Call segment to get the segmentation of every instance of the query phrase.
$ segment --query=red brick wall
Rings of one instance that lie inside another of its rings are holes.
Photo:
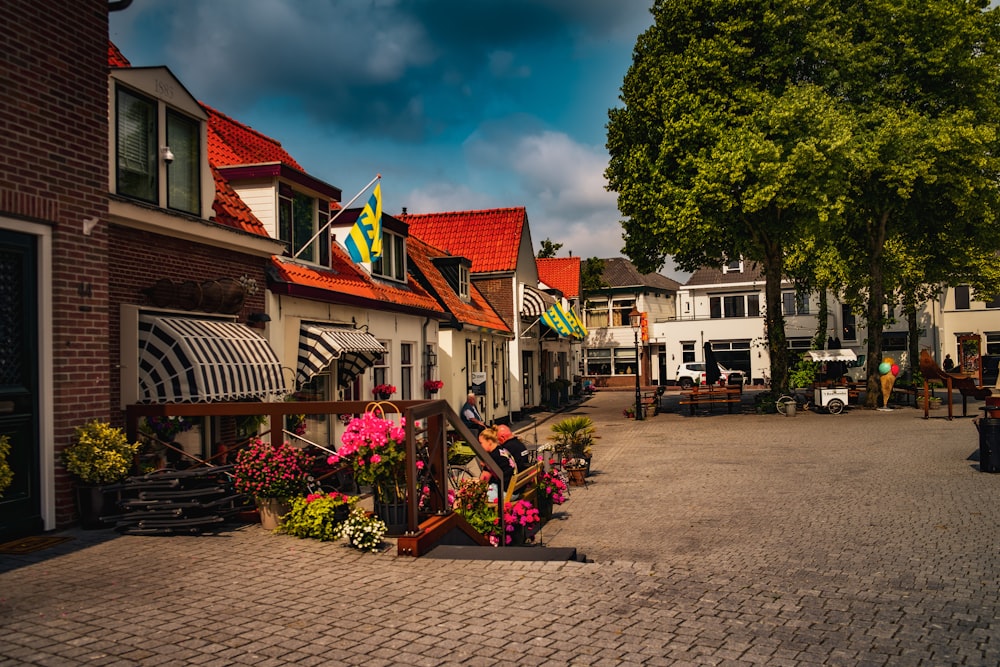
[[[198,283],[226,278],[238,279],[244,275],[256,280],[258,291],[256,295],[248,296],[237,318],[245,323],[250,312],[264,312],[264,291],[266,287],[265,266],[270,263],[269,259],[180,240],[130,228],[115,225],[111,227],[109,281],[111,310],[109,320],[109,342],[114,354],[111,368],[117,368],[119,344],[121,339],[120,304],[127,304],[154,307],[142,290],[152,286],[160,279],[170,279],[176,284],[187,281]],[[117,422],[123,423],[124,416],[118,408],[120,395],[120,378],[116,370],[110,380],[111,408]],[[202,311],[194,310],[194,315]]]
[[[107,51],[108,29],[106,0],[79,0],[54,4],[32,0],[4,0],[0,5],[0,24],[3,28],[3,47],[0,51],[0,215],[47,224],[53,228],[52,300],[53,304],[54,432],[56,454],[68,443],[75,426],[90,418],[108,419],[108,378],[107,225],[101,222],[90,237],[81,233],[84,219],[107,219]],[[72,520],[71,481],[59,463],[56,467],[56,514],[59,527]]]
[[[475,286],[509,327],[514,331],[515,302],[513,290],[513,281],[511,277],[481,279],[477,277],[473,281]]]

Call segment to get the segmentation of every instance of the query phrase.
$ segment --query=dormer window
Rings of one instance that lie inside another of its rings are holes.
[[[117,194],[175,210],[201,215],[201,182],[200,125],[199,121],[125,87],[119,85],[116,90],[117,137],[116,154],[116,190]],[[161,191],[161,182],[166,185]]]
[[[383,226],[382,245],[382,255],[372,263],[372,274],[402,282],[406,281],[406,266],[405,237],[386,230]]]
[[[466,299],[470,299],[470,268],[461,263],[458,268],[458,293],[461,298]]]
[[[324,227],[329,219],[329,202],[312,197],[294,189],[288,183],[279,183],[279,194],[278,237],[287,247],[290,255],[294,256],[312,238],[316,231]],[[300,254],[297,258],[310,262],[315,262],[325,266],[329,266],[329,243],[320,243],[322,235]]]
[[[145,203],[152,206],[206,218],[211,216],[215,192],[212,175],[208,167],[206,125],[207,113],[166,68],[111,68],[109,84],[109,189],[113,195]]]
[[[743,264],[742,260],[738,259],[737,260],[733,260],[726,263],[723,268],[723,273],[743,273]]]

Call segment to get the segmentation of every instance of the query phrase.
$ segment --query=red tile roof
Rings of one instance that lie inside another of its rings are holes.
[[[245,203],[222,176],[214,166],[211,169],[215,184],[216,192],[213,208],[215,212],[214,221],[219,224],[228,227],[242,230],[260,236],[271,238],[264,226]]]
[[[331,251],[332,268],[326,269],[320,267],[300,264],[286,258],[272,256],[272,263],[276,271],[276,279],[271,290],[321,300],[325,297],[332,302],[345,302],[365,307],[378,308],[380,304],[393,304],[393,311],[416,313],[428,316],[444,316],[444,308],[410,275],[405,285],[376,280],[356,265],[338,244],[333,244]]]
[[[568,257],[564,258],[543,258],[535,259],[540,281],[552,288],[558,289],[567,300],[580,297],[581,261],[580,257]]]
[[[473,273],[488,273],[515,270],[523,233],[527,226],[527,215],[524,207],[485,210],[422,214],[404,214],[397,217],[410,225],[409,232],[411,236],[416,236],[428,243],[453,255],[465,257],[471,260]]]
[[[499,315],[493,309],[475,286],[470,283],[470,302],[463,301],[434,264],[432,259],[449,256],[449,253],[434,247],[410,235],[407,241],[408,260],[422,274],[429,284],[432,292],[436,295],[446,311],[452,313],[458,321],[469,327],[484,328],[509,333],[510,329]]]
[[[109,41],[108,46],[108,65],[111,67],[131,67],[130,63],[113,43]]]
[[[218,167],[266,163],[280,163],[304,172],[304,170],[288,152],[284,150],[279,142],[237,121],[202,103],[203,108],[208,115],[208,151],[210,163]]]

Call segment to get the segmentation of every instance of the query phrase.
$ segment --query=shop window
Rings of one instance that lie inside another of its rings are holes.
[[[611,375],[611,350],[607,348],[593,349],[587,350],[586,367],[586,374],[595,376],[598,375]]]

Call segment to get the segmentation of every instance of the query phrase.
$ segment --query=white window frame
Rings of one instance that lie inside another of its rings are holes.
[[[460,297],[466,300],[470,298],[470,286],[471,276],[469,268],[463,264],[458,264],[458,293]]]
[[[386,279],[402,282],[406,281],[407,270],[405,237],[383,228],[382,237],[382,255],[372,263],[372,273]]]

